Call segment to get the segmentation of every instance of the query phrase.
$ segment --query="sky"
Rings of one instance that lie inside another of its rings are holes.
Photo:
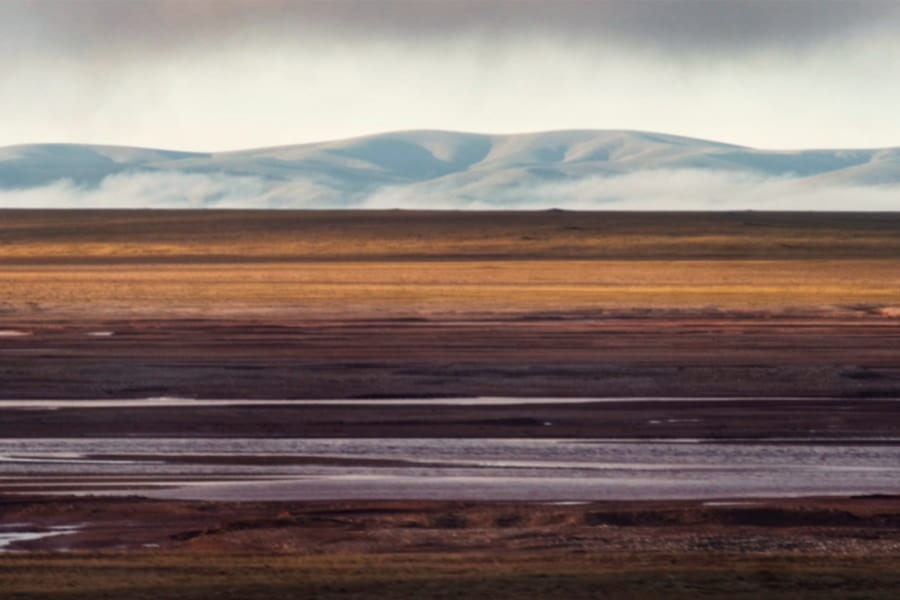
[[[0,0],[0,146],[44,142],[100,143],[208,151],[294,144],[397,130],[432,129],[506,133],[567,129],[629,129],[664,132],[774,149],[900,146],[900,2],[893,0],[282,0]]]

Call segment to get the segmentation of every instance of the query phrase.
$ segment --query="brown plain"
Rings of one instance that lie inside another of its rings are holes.
[[[707,213],[442,212],[274,211],[4,211],[0,213],[0,300],[7,313],[66,312],[112,313],[275,312],[297,316],[313,314],[427,314],[461,312],[570,311],[603,308],[706,308],[781,310],[787,308],[874,304],[889,312],[900,311],[900,216],[891,214]]]
[[[0,398],[92,398],[167,395],[258,398],[411,397],[500,395],[553,396],[738,396],[897,397],[900,388],[900,214],[720,213],[298,211],[1,211],[0,216],[0,332]]]

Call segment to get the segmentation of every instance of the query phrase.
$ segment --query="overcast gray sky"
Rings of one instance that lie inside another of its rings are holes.
[[[220,150],[306,142],[393,130],[427,128],[501,133],[578,128],[640,129],[687,135],[769,148],[900,146],[900,2],[893,0],[0,0],[0,145],[39,142],[107,143],[198,150]]]

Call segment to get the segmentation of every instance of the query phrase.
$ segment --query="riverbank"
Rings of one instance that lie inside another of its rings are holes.
[[[561,506],[536,503],[386,502],[270,503],[191,503],[137,499],[1,497],[0,516],[3,522],[29,523],[44,528],[77,522],[79,530],[17,545],[29,553],[0,553],[0,586],[15,598],[207,598],[218,595],[254,599],[288,595],[323,598],[413,597],[528,598],[595,598],[598,594],[643,598],[893,598],[900,583],[900,501],[897,497],[817,498],[719,503],[704,502],[594,503]]]

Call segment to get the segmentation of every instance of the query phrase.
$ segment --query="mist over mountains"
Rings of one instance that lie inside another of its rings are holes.
[[[408,131],[319,143],[231,152],[205,153],[107,146],[60,144],[23,145],[0,148],[0,208],[326,208],[511,209],[722,210],[900,210],[900,148],[838,150],[768,151],[704,140],[654,133],[626,131],[564,131],[511,135],[489,135],[435,131]]]

